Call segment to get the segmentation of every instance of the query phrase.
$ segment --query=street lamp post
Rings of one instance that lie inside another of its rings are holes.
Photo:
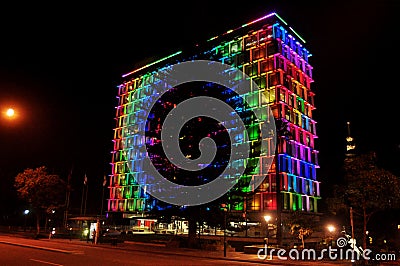
[[[30,211],[27,209],[25,210],[24,211],[24,233],[26,230],[27,216],[28,215]]]
[[[224,238],[223,240],[224,244],[223,242],[224,248],[224,257],[226,257],[226,251],[227,247],[226,238],[226,211],[224,208],[224,236],[223,234]]]
[[[333,236],[336,230],[335,226],[330,224],[330,225],[327,226],[327,229],[329,233],[329,243],[330,241],[333,245]]]
[[[224,213],[223,230],[223,249],[224,257],[226,257],[227,250],[226,233],[227,216],[227,208],[226,204],[221,204],[222,209]]]
[[[269,239],[269,221],[271,220],[271,216],[269,215],[265,215],[264,218],[266,222],[266,238],[264,242],[265,245],[268,245]]]

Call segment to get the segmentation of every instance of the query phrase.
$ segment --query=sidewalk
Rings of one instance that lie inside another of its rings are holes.
[[[180,248],[176,248],[168,247],[164,244],[149,243],[128,241],[114,245],[110,243],[101,243],[95,244],[77,239],[52,239],[48,240],[44,239],[40,241],[46,241],[67,243],[75,245],[87,245],[96,248],[108,248],[119,249],[128,251],[131,250],[136,252],[141,251],[148,253],[165,254],[165,255],[178,256],[206,258],[213,259],[226,260],[227,262],[231,261],[246,262],[250,264],[283,265],[327,265],[351,265],[350,262],[321,260],[315,261],[289,260],[284,260],[268,256],[264,259],[258,258],[257,254],[248,254],[241,252],[231,251],[227,250],[225,258],[223,250],[219,251],[214,251],[198,249]],[[153,248],[157,246],[157,250]]]

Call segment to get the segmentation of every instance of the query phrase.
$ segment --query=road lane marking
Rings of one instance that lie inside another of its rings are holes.
[[[73,250],[69,253],[74,254],[82,255],[85,254],[84,251],[77,250]]]
[[[33,261],[45,264],[53,265],[58,266],[63,266],[63,264],[59,264],[46,261],[34,259],[31,258],[30,260]]]

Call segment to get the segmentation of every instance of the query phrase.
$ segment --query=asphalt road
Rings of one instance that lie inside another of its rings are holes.
[[[261,259],[255,254],[247,254],[240,252],[228,251],[225,257],[222,251],[212,251],[193,249],[178,248],[166,247],[165,244],[151,243],[126,242],[115,245],[105,243],[95,244],[77,239],[41,239],[37,240],[30,238],[19,237],[9,234],[0,234],[0,266],[27,265],[92,265],[100,266],[117,265],[150,265],[155,266],[172,265],[176,266],[183,265],[197,265],[201,266],[214,265],[317,265],[325,266],[351,265],[351,261],[323,261],[282,260],[277,258],[270,259]],[[399,265],[399,261],[386,263],[383,265]]]
[[[249,265],[249,262],[228,261],[217,259],[186,256],[179,254],[174,255],[155,252],[158,246],[150,246],[136,250],[119,249],[118,247],[90,245],[91,244],[76,245],[76,243],[66,241],[62,242],[44,241],[18,238],[0,237],[0,265],[12,266],[31,265],[95,265],[99,266],[108,265],[150,265],[154,266],[159,265],[202,265]]]
[[[81,254],[70,254],[30,248],[5,244],[0,244],[0,252],[1,256],[0,260],[0,264],[9,266],[34,265],[120,265],[204,265],[248,265],[248,263],[242,262],[230,262],[218,260],[197,258],[191,257],[187,258],[180,256],[172,257],[171,255],[155,254],[150,255],[141,251],[137,252],[131,251],[128,252],[114,249],[113,250],[101,249],[93,247],[84,247]]]

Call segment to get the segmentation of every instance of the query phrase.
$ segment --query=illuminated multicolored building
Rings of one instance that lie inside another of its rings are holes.
[[[265,213],[296,211],[314,214],[318,214],[318,204],[320,197],[320,183],[317,178],[318,160],[318,151],[315,146],[317,137],[316,122],[313,118],[315,92],[310,88],[313,82],[312,67],[309,62],[310,52],[305,48],[306,41],[276,13],[271,13],[199,44],[190,51],[178,51],[170,55],[150,63],[123,75],[125,81],[118,88],[118,104],[116,108],[116,125],[114,133],[110,180],[108,186],[108,214],[119,214],[125,217],[146,213],[159,203],[147,194],[145,189],[134,180],[141,179],[141,173],[131,171],[131,165],[138,162],[144,156],[142,148],[147,144],[155,145],[159,138],[145,139],[146,144],[135,134],[135,125],[146,122],[147,118],[139,116],[141,111],[138,107],[146,101],[145,95],[149,95],[148,86],[154,72],[167,66],[188,60],[203,59],[216,61],[233,66],[247,74],[257,85],[259,89],[246,97],[253,109],[270,107],[278,127],[277,134],[277,147],[266,154],[258,155],[256,162],[260,162],[257,172],[265,176],[263,183],[252,194],[247,186],[240,188],[244,192],[249,192],[248,197],[243,197],[242,201],[230,207],[233,212],[242,213],[246,219],[260,220]],[[149,123],[148,131],[157,133],[162,130],[162,123]],[[253,173],[251,160],[247,166],[249,170],[242,176],[243,180],[251,179]],[[263,161],[273,158],[272,167],[263,168]],[[166,101],[162,105],[169,111],[176,103]]]

